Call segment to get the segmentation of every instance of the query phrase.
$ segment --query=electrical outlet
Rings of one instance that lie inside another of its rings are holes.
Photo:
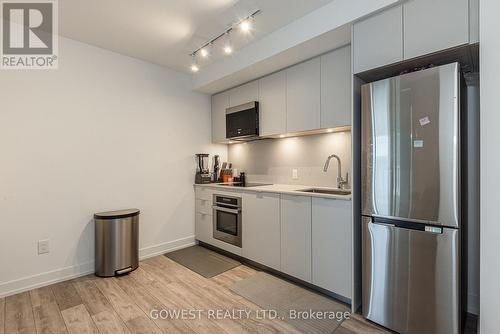
[[[296,169],[292,169],[292,179],[297,180],[298,178],[298,170]]]
[[[49,240],[39,240],[38,243],[38,254],[44,254],[49,253]]]

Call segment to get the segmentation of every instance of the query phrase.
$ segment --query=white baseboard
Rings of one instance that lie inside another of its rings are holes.
[[[140,260],[146,259],[152,257],[166,253],[172,251],[184,248],[195,245],[195,239],[194,235],[189,237],[183,238],[168,242],[156,245],[143,248],[139,250],[139,256]]]
[[[467,312],[475,315],[479,315],[479,296],[474,294],[468,294],[467,299]]]
[[[94,261],[90,261],[82,264],[77,265],[54,270],[18,279],[6,282],[0,284],[0,298],[30,290],[44,286],[60,282],[93,273],[94,271]]]
[[[58,269],[22,278],[2,283],[0,283],[0,298],[31,290],[37,288],[68,280],[94,273],[94,261],[91,261],[73,266]],[[143,248],[139,250],[139,257],[141,260],[163,254],[167,252],[195,245],[195,239],[194,235],[189,237],[175,240],[156,245]]]

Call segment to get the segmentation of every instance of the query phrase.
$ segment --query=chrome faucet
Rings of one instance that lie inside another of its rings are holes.
[[[338,189],[345,189],[348,184],[348,173],[346,173],[346,177],[345,180],[342,176],[341,166],[341,162],[340,158],[336,155],[332,153],[327,159],[325,163],[323,171],[327,172],[330,162],[331,159],[334,158],[337,160],[338,164],[337,185]]]

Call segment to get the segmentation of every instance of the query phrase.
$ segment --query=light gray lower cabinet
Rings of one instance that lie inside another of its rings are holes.
[[[213,234],[212,205],[212,196],[213,192],[211,189],[203,187],[195,187],[195,238],[206,243],[211,243],[213,238]]]
[[[244,257],[262,264],[274,269],[280,270],[280,195],[271,193],[261,194],[263,193],[244,193],[242,197],[243,242],[242,253]]]
[[[328,290],[345,297],[351,298],[352,290],[352,236],[351,201],[320,198],[312,198],[312,283],[320,287]]]
[[[211,244],[213,237],[213,219],[212,215],[207,214],[198,212],[196,212],[195,221],[195,237],[196,239],[206,243]]]
[[[281,271],[295,277],[307,282],[311,282],[311,197],[303,196],[292,196],[283,194],[281,202]]]
[[[352,96],[351,91],[351,46],[346,46],[333,51],[320,57],[321,63],[321,128],[333,128],[341,126],[347,126],[351,124],[351,100]]]
[[[213,194],[213,190],[209,188],[201,186],[195,186],[195,199],[200,200],[208,201],[212,201]]]

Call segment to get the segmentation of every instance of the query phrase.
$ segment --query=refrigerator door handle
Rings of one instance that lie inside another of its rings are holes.
[[[384,215],[373,214],[372,216],[375,218],[393,220],[401,220],[406,222],[417,223],[428,225],[436,225],[441,226],[443,225],[436,221],[434,221],[417,219],[413,219],[405,217],[390,216]]]
[[[393,228],[401,229],[418,232],[424,233],[443,234],[443,226],[431,224],[419,223],[409,220],[405,220],[407,219],[402,220],[392,221],[387,219],[376,217],[370,217],[372,218],[367,218],[369,223],[386,227]]]

